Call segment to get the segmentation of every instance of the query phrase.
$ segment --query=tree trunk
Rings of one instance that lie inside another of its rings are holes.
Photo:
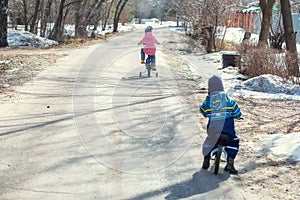
[[[110,12],[113,4],[115,0],[111,0],[111,1],[107,10],[106,9],[106,13],[104,17],[104,21],[102,25],[102,31],[104,31],[106,27],[108,20],[110,16]]]
[[[290,1],[284,0],[280,0],[281,4],[281,10],[283,22],[285,38],[286,38],[286,49],[292,53],[297,53],[296,44],[296,34],[294,31],[292,18],[291,11]]]
[[[284,0],[280,0],[281,6],[282,20],[283,18],[284,33],[286,44],[286,48],[289,53],[291,53],[291,55],[292,59],[288,61],[287,65],[288,64],[290,64],[292,69],[291,71],[291,75],[295,75],[299,76],[299,70],[297,53],[296,40],[296,34],[294,31],[292,18],[291,11],[290,1]]]
[[[90,6],[88,1],[84,0],[80,0],[76,2],[75,3],[75,25],[75,37],[83,37],[87,36],[87,29],[86,31],[87,25],[91,24],[91,23],[90,19],[92,18],[91,13],[90,14],[91,10],[89,7]],[[94,2],[92,10],[93,9],[95,9],[94,7],[97,3],[98,2]]]
[[[63,20],[63,16],[64,6],[66,0],[61,0],[60,3],[59,11],[58,16],[55,23],[54,27],[51,32],[49,38],[54,40],[56,41],[60,41],[62,40],[63,30],[62,24]]]
[[[8,46],[7,35],[7,21],[8,5],[8,0],[0,0],[0,47],[6,47]]]
[[[205,42],[206,44],[206,49],[207,53],[211,53],[212,52],[214,40],[213,39],[213,27],[211,26],[207,27],[206,26],[203,30],[203,38],[207,41]]]
[[[74,5],[75,11],[75,37],[81,37],[83,33],[82,32],[82,23],[81,25],[82,17],[81,11],[82,5],[82,0],[78,0],[80,1],[75,2],[75,7]]]
[[[98,0],[98,2],[97,2],[93,5],[93,9],[89,14],[88,18],[90,22],[90,24],[94,25],[94,27],[93,31],[96,31],[98,27],[99,23],[99,22],[101,19],[101,10],[102,4],[103,4],[105,0]]]
[[[48,0],[43,10],[43,13],[41,17],[41,34],[39,34],[43,37],[47,36],[46,35],[47,24],[49,21],[48,22],[49,18],[51,12],[52,0]]]
[[[113,32],[117,32],[118,30],[118,25],[120,17],[121,14],[125,6],[128,1],[129,0],[119,0],[119,1],[117,5],[116,11],[114,17]]]
[[[36,0],[34,12],[31,22],[30,27],[30,32],[36,34],[37,34],[37,30],[36,25],[37,27],[37,21],[39,10],[40,5],[41,1],[40,0]]]
[[[27,5],[26,0],[22,0],[24,16],[24,21],[25,31],[28,31],[28,20],[27,17],[28,19],[27,14]]]
[[[260,0],[260,6],[262,13],[263,16],[261,24],[261,29],[259,37],[258,46],[263,47],[269,46],[268,45],[268,39],[271,22],[272,12],[273,6],[275,2],[275,0]]]

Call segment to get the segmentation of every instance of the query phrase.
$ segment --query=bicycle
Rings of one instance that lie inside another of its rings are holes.
[[[229,135],[221,134],[217,142],[217,144],[216,148],[213,149],[210,154],[210,159],[213,160],[214,160],[214,174],[217,175],[219,171],[219,167],[221,162],[227,162],[227,160],[228,156],[226,150],[225,152],[225,148],[228,146],[225,146],[226,142],[228,142],[232,140]]]
[[[233,140],[232,139],[229,135],[221,133],[219,137],[217,142],[217,146],[211,151],[210,155],[210,159],[213,160],[214,160],[214,174],[217,175],[219,171],[219,167],[221,162],[227,162],[228,155],[226,151],[224,150],[229,147],[225,144]],[[235,119],[237,120],[242,120],[245,118],[241,117],[239,118]]]
[[[156,77],[158,77],[158,73],[157,69],[154,70],[153,68],[154,66],[156,67],[155,65],[154,58],[155,60],[155,55],[147,55],[146,61],[145,63],[145,67],[147,72],[147,76],[150,77],[151,73],[151,71],[153,71],[157,72],[155,73]],[[140,72],[139,77],[143,76],[142,75],[142,72]]]

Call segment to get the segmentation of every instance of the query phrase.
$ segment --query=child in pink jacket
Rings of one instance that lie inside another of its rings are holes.
[[[155,44],[158,44],[158,42],[154,36],[153,37],[152,30],[152,26],[147,26],[147,28],[145,30],[145,34],[141,41],[137,44],[143,44],[144,46],[141,50],[141,64],[144,64],[145,62],[145,54],[153,56],[152,57],[152,59],[155,64],[155,58],[156,48]],[[156,68],[155,65],[154,68]]]

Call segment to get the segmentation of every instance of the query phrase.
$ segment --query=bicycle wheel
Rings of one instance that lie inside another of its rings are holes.
[[[218,147],[218,151],[216,153],[215,159],[215,163],[214,174],[217,175],[218,173],[221,160],[222,148],[223,147]]]
[[[151,70],[150,67],[147,69],[148,77],[150,77]]]

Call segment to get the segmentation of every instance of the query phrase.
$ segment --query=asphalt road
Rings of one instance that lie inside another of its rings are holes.
[[[143,29],[123,34],[93,46],[68,52],[68,56],[59,61],[55,66],[49,66],[32,81],[14,91],[14,98],[8,101],[1,100],[0,161],[0,199],[81,199],[230,199],[253,199],[251,194],[241,186],[227,173],[222,173],[216,176],[210,171],[202,170],[201,144],[205,131],[200,127],[198,119],[187,102],[184,90],[178,83],[169,64],[169,57],[162,45],[158,46],[157,56],[158,78],[153,75],[149,78],[143,73],[142,78],[138,76],[140,71],[144,72],[144,66],[138,63],[140,46],[136,45],[143,35]],[[153,31],[161,44],[176,40],[181,37],[165,28]]]

